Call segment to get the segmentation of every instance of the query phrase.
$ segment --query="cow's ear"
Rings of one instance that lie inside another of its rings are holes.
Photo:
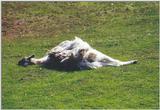
[[[31,60],[30,59],[35,57],[35,55],[32,55],[28,57],[27,60]]]

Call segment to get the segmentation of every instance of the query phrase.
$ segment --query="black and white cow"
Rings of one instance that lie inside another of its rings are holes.
[[[24,58],[18,62],[18,65],[25,66],[32,65],[30,64],[35,64],[47,66],[52,67],[58,67],[64,69],[81,69],[79,70],[97,68],[105,66],[119,66],[131,64],[137,63],[137,60],[126,61],[122,61],[115,59],[112,58],[102,53],[91,47],[88,43],[77,37],[76,36],[74,40],[67,40],[62,42],[58,45],[52,49],[43,57],[38,59],[39,58],[34,58],[34,55],[27,57]]]

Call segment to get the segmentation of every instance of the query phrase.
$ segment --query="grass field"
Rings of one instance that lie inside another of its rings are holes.
[[[159,60],[159,28],[159,2],[75,2],[2,2],[2,83],[2,108],[5,109],[32,109],[36,108],[38,109],[53,108],[60,109],[71,108],[75,109],[80,108],[96,108],[100,109],[105,108],[111,109],[138,108],[159,109]],[[52,48],[62,41],[68,39],[74,39],[74,36],[78,36],[89,43],[91,46],[104,53],[120,60],[139,60],[138,64],[119,67],[105,67],[97,69],[81,71],[62,71],[46,69],[36,65],[32,66],[24,67],[17,66],[17,63],[22,57],[34,54],[38,57],[43,56],[47,50]]]

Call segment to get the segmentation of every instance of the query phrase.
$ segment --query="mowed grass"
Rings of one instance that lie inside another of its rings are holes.
[[[159,12],[158,2],[2,2],[2,29],[3,33],[2,40],[2,109],[11,109],[9,108],[20,109],[47,109],[51,108],[60,109],[70,108],[75,109],[81,108],[114,109],[124,109],[130,108],[134,109],[138,108],[159,109],[159,42],[158,31],[159,21]],[[91,46],[104,53],[120,60],[138,60],[138,64],[119,67],[105,67],[97,69],[80,71],[61,71],[48,69],[35,65],[34,66],[22,67],[18,66],[17,63],[22,57],[34,54],[38,57],[42,57],[47,51],[61,42],[68,39],[74,39],[74,36],[78,36],[89,43]]]

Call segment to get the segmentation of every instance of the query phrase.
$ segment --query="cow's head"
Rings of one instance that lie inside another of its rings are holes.
[[[33,64],[31,61],[31,58],[35,57],[33,56],[35,55],[30,55],[32,56],[22,58],[18,63],[18,65],[26,67],[27,66]]]

